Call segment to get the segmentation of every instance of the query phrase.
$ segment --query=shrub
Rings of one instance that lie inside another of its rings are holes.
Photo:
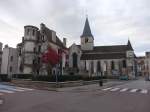
[[[24,79],[32,79],[32,76],[34,75],[30,74],[13,74],[13,78]]]
[[[0,81],[8,82],[12,80],[8,77],[8,74],[0,74]]]
[[[70,81],[85,80],[83,81],[97,80],[98,80],[102,77],[98,76],[93,76],[93,77],[78,75],[59,75],[58,74],[57,79],[59,82]],[[32,77],[32,80],[37,81],[45,81],[56,82],[56,76],[54,75],[34,75],[36,76]],[[102,78],[105,79],[107,78],[103,76]]]

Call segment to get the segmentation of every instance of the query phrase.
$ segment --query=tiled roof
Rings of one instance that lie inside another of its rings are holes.
[[[120,52],[118,53],[123,52],[127,52],[125,51],[129,50],[127,45],[116,45],[112,46],[95,46],[93,50],[87,50],[89,51],[85,50],[87,51],[83,51],[83,53],[97,53],[101,52],[102,54],[102,52],[105,53],[113,53]]]
[[[117,59],[126,58],[126,53],[106,53],[100,54],[96,54],[92,53],[94,54],[89,54],[83,53],[81,57],[81,60],[90,60],[103,59]]]
[[[133,50],[132,46],[129,46],[129,44],[127,45],[122,45],[106,46],[95,46],[93,50],[85,51],[83,51],[83,54],[81,56],[81,60],[89,60],[104,59],[115,59],[126,58],[126,51],[131,50]]]

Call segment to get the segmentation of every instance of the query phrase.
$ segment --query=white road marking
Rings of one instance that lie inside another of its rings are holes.
[[[3,100],[0,100],[0,105],[3,104]]]
[[[25,90],[13,88],[7,88],[7,90],[16,91],[20,92],[25,91]]]
[[[120,92],[124,92],[128,90],[128,88],[123,88],[125,89],[120,90]]]
[[[135,92],[139,89],[133,89],[129,91],[133,93]]]
[[[0,92],[7,93],[13,93],[15,92],[7,90],[1,89],[0,88]]]
[[[144,89],[142,89],[140,93],[147,94],[148,92],[148,90]]]
[[[101,89],[105,91],[112,89],[111,87],[109,88]]]
[[[0,96],[4,95],[2,94],[4,93],[0,93]]]
[[[116,91],[120,89],[121,88],[115,88],[113,89],[109,90],[111,91]]]
[[[18,89],[30,91],[35,90],[33,89],[25,88],[19,87],[15,87]]]

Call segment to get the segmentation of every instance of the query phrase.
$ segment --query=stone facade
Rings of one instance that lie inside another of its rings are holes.
[[[146,56],[140,56],[139,58],[138,56],[136,60],[137,64],[137,70],[138,76],[144,76],[145,75],[146,63]]]
[[[135,54],[131,44],[129,40],[126,45],[105,46],[94,46],[94,38],[91,32],[90,26],[89,25],[88,18],[86,18],[86,20],[84,28],[83,33],[80,38],[81,42],[80,45],[72,44],[69,48],[69,67],[78,70],[80,74],[83,74],[91,76],[100,75],[127,75],[131,77],[135,76],[136,70],[136,63]]]
[[[143,75],[150,75],[150,52],[146,52],[145,63],[145,74]]]
[[[17,53],[18,55],[17,49],[15,48],[9,47],[8,45],[4,45],[6,46],[3,48],[2,60],[1,71],[2,74],[8,74],[10,78],[12,75],[13,74],[15,74],[17,70],[18,60]]]
[[[18,66],[18,73],[29,74],[41,74],[46,75],[47,73],[46,67],[47,65],[42,62],[42,55],[47,51],[49,47],[53,49],[54,49],[58,54],[59,50],[64,51],[66,51],[62,53],[62,67],[63,69],[66,65],[66,54],[67,50],[66,45],[66,40],[64,37],[64,42],[61,41],[57,36],[55,31],[51,30],[45,26],[46,25],[42,23],[41,25],[40,23],[40,29],[34,26],[28,25],[24,27],[24,35],[22,38],[22,43],[18,44],[17,47],[19,54],[18,52],[19,57]],[[54,68],[53,68],[54,70],[56,69]]]

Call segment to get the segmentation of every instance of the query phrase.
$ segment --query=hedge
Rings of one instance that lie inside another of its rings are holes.
[[[82,80],[86,81],[95,80],[99,80],[101,77],[97,76],[89,77],[89,76],[75,75],[59,75],[61,76],[57,76],[57,80],[60,82],[69,81],[73,81]],[[50,75],[46,76],[38,75],[40,76],[33,77],[32,80],[41,81],[45,81],[56,82],[56,76],[55,75],[51,75],[50,77]],[[102,77],[104,79],[106,79],[106,77]]]
[[[12,80],[8,77],[8,74],[0,74],[0,81],[8,82]]]
[[[12,78],[25,79],[32,79],[33,75],[31,74],[13,74]]]
[[[76,75],[59,75],[58,74],[57,79],[59,82],[70,81],[85,80],[83,81],[98,80],[101,78],[106,79],[119,79],[119,76],[104,76],[102,77],[98,76],[94,76],[88,77],[90,76]],[[56,76],[54,75],[39,75],[25,74],[15,74],[14,73],[13,78],[24,79],[31,79],[35,81],[43,81],[56,82]]]

